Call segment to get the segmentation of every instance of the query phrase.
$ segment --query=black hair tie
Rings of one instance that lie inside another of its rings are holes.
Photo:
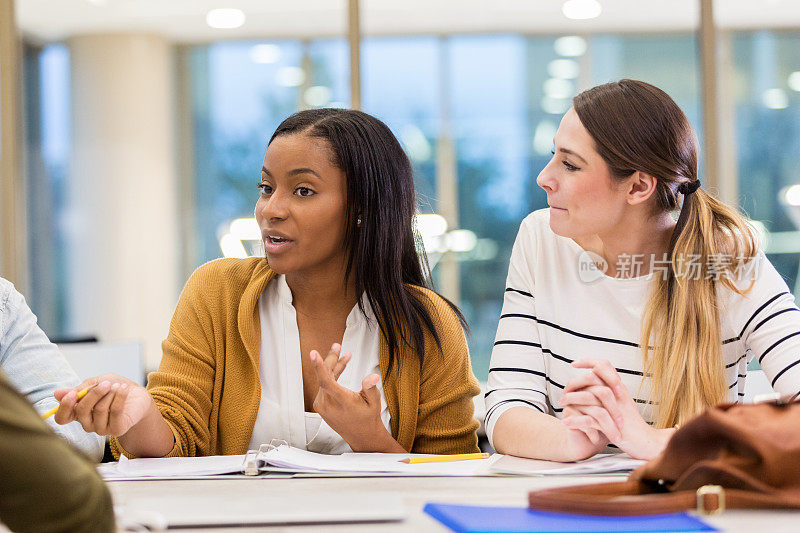
[[[702,185],[699,179],[693,181],[689,182],[684,182],[680,184],[678,188],[678,192],[682,193],[684,195],[688,195],[693,193]]]

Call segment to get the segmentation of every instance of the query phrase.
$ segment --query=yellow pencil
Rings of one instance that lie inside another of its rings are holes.
[[[468,453],[466,454],[443,455],[433,456],[407,458],[399,461],[408,464],[437,462],[483,459],[490,458],[490,453]]]
[[[42,414],[41,417],[43,420],[48,418],[56,413],[59,407],[58,405],[50,410]],[[79,400],[85,396],[90,388],[91,387],[87,387],[82,390],[78,393],[77,398]]]

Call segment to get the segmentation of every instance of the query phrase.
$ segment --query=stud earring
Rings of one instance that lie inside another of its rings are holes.
[[[362,220],[360,214],[357,218],[357,226],[361,226]]]

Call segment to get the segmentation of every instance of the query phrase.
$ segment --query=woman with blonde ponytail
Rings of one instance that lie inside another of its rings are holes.
[[[565,461],[584,459],[610,446],[638,458],[651,459],[663,449],[676,427],[713,404],[743,401],[747,362],[756,357],[777,393],[792,394],[800,391],[800,311],[786,285],[759,247],[754,231],[746,218],[705,191],[698,175],[697,139],[683,112],[665,92],[645,82],[625,79],[591,88],[575,97],[556,134],[554,156],[536,180],[547,193],[549,208],[532,213],[523,221],[512,252],[504,301],[489,373],[485,427],[491,443],[500,453]]]

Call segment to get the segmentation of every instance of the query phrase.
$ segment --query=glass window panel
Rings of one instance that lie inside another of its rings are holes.
[[[26,298],[37,316],[41,327],[54,340],[66,334],[67,319],[66,252],[65,244],[66,234],[71,228],[66,191],[70,160],[71,127],[69,50],[64,44],[52,44],[43,48],[24,46],[25,106],[25,176],[27,184],[29,231],[28,243],[30,284]]]
[[[472,331],[469,341],[474,372],[481,381],[488,377],[489,359],[500,314],[510,251],[521,220],[528,212],[544,204],[532,201],[537,195],[536,186],[531,177],[535,177],[529,158],[530,132],[528,114],[529,107],[526,62],[527,47],[525,38],[517,35],[455,36],[448,40],[450,103],[457,157],[459,213],[460,228],[472,231],[479,241],[472,251],[460,254],[461,305]]]
[[[308,44],[309,55],[312,63],[312,81],[308,84],[311,91],[306,96],[305,105],[312,107],[349,107],[350,98],[349,75],[349,48],[347,42],[343,39],[326,39],[313,41]]]
[[[591,59],[591,86],[624,78],[638,79],[652,84],[660,88],[672,97],[685,113],[700,139],[702,139],[702,119],[701,92],[699,70],[699,51],[695,35],[686,33],[663,35],[654,34],[642,35],[597,35],[592,37],[589,50]]]
[[[800,230],[800,206],[787,204],[786,195],[787,187],[800,184],[800,160],[797,156],[800,145],[800,72],[800,53],[800,32],[757,31],[736,33],[733,38],[733,75],[739,184],[741,204],[754,220],[762,222],[768,231],[775,232],[767,246],[769,258],[796,294],[800,297],[800,233],[791,233]]]
[[[362,103],[363,110],[381,119],[395,134],[408,154],[413,166],[419,203],[423,212],[436,212],[436,143],[439,134],[441,97],[439,65],[440,59],[439,38],[430,36],[415,37],[385,37],[364,39],[361,49],[362,59]]]
[[[301,41],[277,41],[273,42],[223,42],[193,49],[191,53],[195,147],[194,169],[196,184],[196,223],[198,230],[197,264],[221,256],[219,240],[223,225],[236,218],[252,216],[258,194],[256,187],[267,141],[280,122],[298,108],[300,88],[306,84],[306,73],[302,68],[303,47]]]

